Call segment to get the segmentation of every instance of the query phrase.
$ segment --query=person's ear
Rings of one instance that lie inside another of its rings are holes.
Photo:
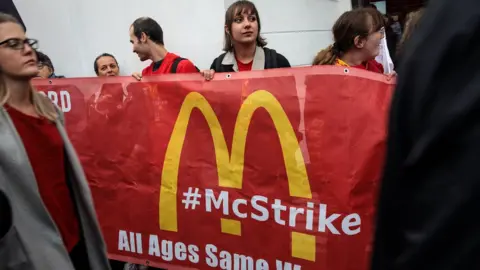
[[[230,32],[230,31],[227,25],[224,26],[225,32],[227,35],[231,35]]]
[[[142,43],[146,43],[148,38],[146,34],[143,32],[141,33],[140,42]]]
[[[355,48],[362,49],[365,45],[365,39],[360,36],[356,36],[354,39],[354,44]]]

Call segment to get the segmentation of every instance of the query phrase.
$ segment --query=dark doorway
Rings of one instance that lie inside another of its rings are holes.
[[[12,15],[13,16],[19,20],[20,22],[24,27],[26,29],[22,19],[18,12],[16,7],[12,0],[0,0],[0,12]]]
[[[363,2],[366,0],[353,0],[351,1],[352,3],[352,7],[353,9],[364,6]]]
[[[386,0],[386,5],[387,13],[390,14],[406,14],[410,12],[418,9],[424,6],[427,2],[427,0]],[[359,7],[364,6],[377,1],[371,0],[352,0],[352,8],[355,8]]]
[[[426,5],[427,0],[387,0],[387,13],[392,14],[397,13],[402,14],[406,14],[412,11],[414,11]]]

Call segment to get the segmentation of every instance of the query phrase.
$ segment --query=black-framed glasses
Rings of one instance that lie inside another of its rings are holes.
[[[34,39],[30,39],[28,38],[26,39],[13,38],[5,40],[1,42],[0,41],[0,46],[5,45],[6,45],[6,47],[17,50],[21,50],[24,49],[26,44],[27,44],[33,49],[38,49],[38,40]]]

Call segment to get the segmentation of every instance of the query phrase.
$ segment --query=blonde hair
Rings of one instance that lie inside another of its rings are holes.
[[[46,97],[37,92],[34,87],[30,83],[30,97],[31,101],[34,106],[36,112],[41,116],[51,121],[55,121],[58,117],[58,114],[54,104]],[[2,77],[2,72],[0,69],[0,106],[4,106],[8,101],[10,97],[10,91],[6,86],[4,81]],[[0,24],[7,23],[14,23],[21,25],[16,18],[10,15],[0,12]]]
[[[424,8],[422,8],[418,10],[413,12],[408,13],[405,24],[404,31],[404,32],[400,41],[397,46],[397,55],[399,55],[403,49],[405,44],[410,38],[412,34],[418,26],[419,22],[422,17],[424,12]]]

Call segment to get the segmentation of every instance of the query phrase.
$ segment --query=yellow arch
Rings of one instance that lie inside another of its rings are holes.
[[[215,151],[219,182],[218,186],[241,189],[244,164],[244,156],[247,132],[254,112],[259,108],[265,108],[270,115],[276,128],[281,146],[288,179],[290,196],[308,198],[312,197],[303,155],[295,155],[300,148],[293,128],[286,114],[278,100],[270,93],[264,90],[258,90],[248,96],[241,106],[237,117],[233,136],[231,154],[229,153],[222,128],[216,115],[209,103],[200,93],[193,92],[187,95],[183,103],[171,135],[170,141],[167,147],[162,174],[159,208],[159,221],[161,230],[177,232],[178,228],[177,223],[177,198],[178,176],[180,158],[191,113],[194,108],[199,109],[204,116],[211,131]]]

